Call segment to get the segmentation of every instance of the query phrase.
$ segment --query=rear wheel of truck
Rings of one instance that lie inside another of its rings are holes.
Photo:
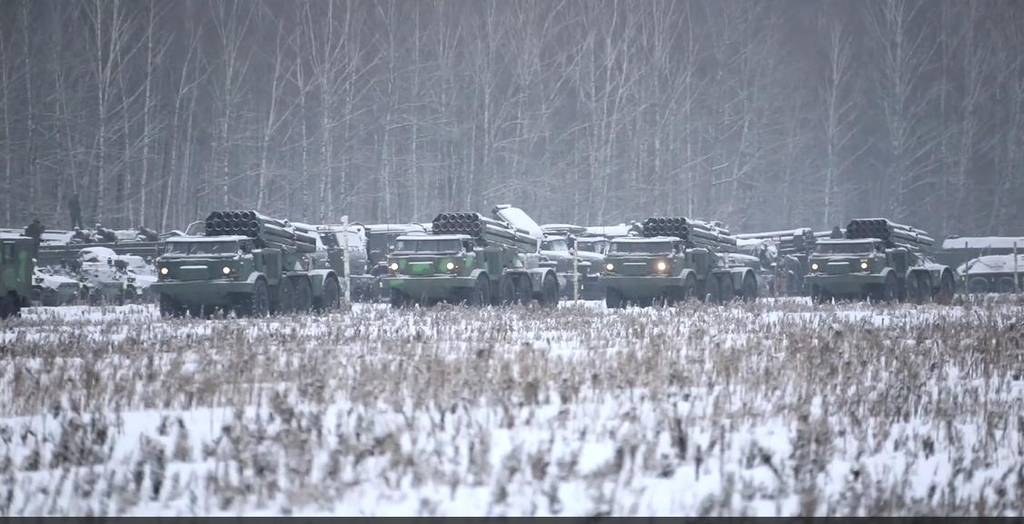
[[[532,299],[532,286],[530,277],[527,275],[519,275],[516,279],[516,301],[523,305],[527,305],[531,303]]]
[[[607,308],[612,309],[622,309],[624,302],[623,294],[616,289],[608,287],[605,294],[605,303]]]
[[[471,291],[467,303],[468,306],[477,307],[484,307],[490,303],[490,283],[486,275],[480,275],[477,279],[474,286]]]
[[[516,284],[511,275],[505,275],[501,277],[499,285],[499,305],[504,306],[509,306],[515,303],[517,297]]]
[[[706,302],[714,304],[720,303],[722,297],[720,280],[718,279],[717,275],[712,274],[707,277],[705,293]]]
[[[908,284],[914,287],[913,294],[908,294],[915,304],[922,305],[929,302],[931,294],[931,280],[928,273],[921,271],[922,272],[917,272],[911,280],[915,280],[915,284]]]
[[[698,291],[698,284],[695,275],[689,273],[685,278],[683,287],[680,292],[678,300],[682,302],[687,302],[696,299]]]
[[[996,288],[999,293],[1012,293],[1016,290],[1014,281],[1012,277],[1001,277],[997,283]]]
[[[940,279],[939,288],[934,296],[936,302],[942,305],[948,305],[952,303],[955,291],[955,286],[954,279],[951,272],[944,271]]]
[[[557,306],[559,298],[559,290],[557,281],[554,276],[549,274],[544,277],[542,284],[541,294],[539,302],[542,307],[553,308]]]
[[[721,276],[721,291],[720,289],[722,303],[731,303],[735,298],[735,292],[731,274],[725,274]]]
[[[340,299],[340,285],[336,277],[329,277],[325,282],[323,292],[320,301],[320,311],[325,312],[332,312],[338,310]]]
[[[297,292],[295,282],[292,278],[282,278],[278,304],[275,310],[275,314],[292,314],[296,309],[296,298]]]
[[[311,311],[313,304],[312,289],[309,280],[305,277],[300,277],[296,279],[295,292],[295,308],[296,312],[303,314],[309,313]]]
[[[743,276],[741,288],[741,295],[744,302],[752,302],[756,301],[758,294],[758,288],[756,279],[753,274],[749,273]]]
[[[181,306],[173,299],[170,296],[161,294],[159,298],[159,309],[162,318],[177,318],[181,316]]]

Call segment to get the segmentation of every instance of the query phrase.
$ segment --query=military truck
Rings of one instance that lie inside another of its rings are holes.
[[[166,252],[157,259],[159,279],[150,289],[159,295],[161,315],[165,317],[180,317],[186,312],[193,316],[209,315],[218,309],[235,312],[239,316],[260,316],[308,312],[313,309],[328,311],[338,308],[341,292],[338,273],[331,268],[326,251],[317,249],[317,238],[294,229],[288,222],[268,217],[253,211],[215,211],[208,216],[205,225],[205,236],[183,236],[166,239]]]
[[[32,255],[35,248],[35,240],[24,236],[0,236],[0,319],[6,319],[10,317],[19,315],[22,308],[28,306],[32,293],[34,266]]]
[[[980,256],[969,260],[960,265],[956,270],[957,275],[964,283],[964,288],[967,293],[975,294],[994,293],[1015,293],[1024,289],[1024,254],[1015,254],[1011,253]]]
[[[366,227],[358,223],[350,223],[347,227],[342,224],[326,224],[314,225],[293,223],[291,224],[298,230],[318,237],[321,245],[327,253],[330,267],[334,269],[341,280],[342,290],[346,285],[351,287],[350,297],[354,301],[363,301],[377,296],[379,279],[368,273],[369,266],[366,248]],[[349,265],[349,276],[345,279],[344,256],[346,247],[348,249]]]
[[[681,217],[651,217],[642,222],[640,236],[615,237],[611,239],[602,278],[605,288],[606,307],[621,308],[631,304],[644,307],[657,303],[670,304],[695,298],[713,303],[728,302],[738,297],[749,302],[757,298],[759,285],[754,269],[742,264],[734,264],[728,254],[735,250],[736,240],[729,235],[707,224]]]
[[[800,228],[792,230],[774,231],[734,235],[740,243],[741,252],[762,259],[763,264],[771,267],[773,279],[773,292],[778,295],[787,296],[804,296],[807,292],[803,281],[809,271],[809,258],[817,240],[812,228]]]
[[[389,275],[382,280],[390,292],[390,304],[397,308],[413,304],[428,305],[443,301],[467,304],[471,306],[522,304],[537,302],[550,308],[558,304],[559,292],[557,276],[553,268],[539,266],[539,239],[509,223],[487,218],[474,212],[470,213],[441,213],[434,218],[429,235],[407,235],[398,237],[393,252],[388,258]]]
[[[810,273],[806,278],[813,302],[821,304],[834,298],[871,299],[884,302],[911,301],[920,304],[932,299],[941,304],[948,304],[952,301],[955,290],[954,272],[950,267],[932,262],[924,253],[934,242],[925,232],[881,218],[869,219],[854,219],[846,227],[843,239],[818,239],[816,247],[810,258]]]

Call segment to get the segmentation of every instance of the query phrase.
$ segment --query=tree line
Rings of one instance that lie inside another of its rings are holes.
[[[439,211],[487,210],[496,203],[515,203],[541,221],[602,225],[659,214],[723,220],[736,232],[793,227],[829,228],[855,217],[882,216],[940,233],[1022,234],[1024,190],[1024,30],[1024,4],[1015,0],[790,0],[769,3],[750,0],[216,0],[7,0],[0,16],[0,221],[16,227],[39,216],[49,227],[66,227],[68,200],[79,194],[85,219],[109,227],[182,228],[215,209],[257,208],[267,214],[310,222],[335,222],[344,214],[365,223],[428,221]]]

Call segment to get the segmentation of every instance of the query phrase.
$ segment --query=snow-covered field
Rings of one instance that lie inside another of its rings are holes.
[[[236,515],[596,515],[737,515],[1022,514],[1024,499],[1024,300],[1006,297],[946,307],[846,305],[815,307],[804,301],[766,301],[746,306],[606,311],[601,303],[565,304],[557,310],[442,307],[405,311],[365,305],[330,317],[162,321],[152,307],[27,309],[23,317],[0,325],[0,515]]]

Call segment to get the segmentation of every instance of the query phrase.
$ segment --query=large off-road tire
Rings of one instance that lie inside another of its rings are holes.
[[[486,275],[480,275],[477,279],[466,302],[468,306],[475,307],[483,307],[490,304],[490,282]]]
[[[505,306],[509,306],[515,303],[517,298],[516,282],[511,275],[505,275],[500,278],[499,286],[498,305]]]
[[[393,287],[390,291],[389,305],[393,308],[398,309],[406,307],[410,301],[409,296],[403,291]]]
[[[17,295],[12,292],[4,296],[0,296],[0,319],[6,319],[18,316],[20,309],[20,300]]]
[[[811,298],[812,304],[819,305],[827,303],[831,300],[827,292],[823,290],[820,286],[812,285],[810,291]]]
[[[705,294],[704,292],[706,302],[713,304],[721,303],[722,297],[721,283],[717,276],[712,274],[708,276],[706,283]]]
[[[917,303],[917,298],[919,291],[919,284],[917,273],[910,273],[906,278],[903,292],[900,297],[900,302],[910,302]]]
[[[990,292],[990,286],[988,280],[984,278],[980,277],[974,277],[969,280],[967,288],[969,293],[974,294],[982,294]]]
[[[899,297],[899,282],[897,277],[894,272],[890,272],[886,277],[885,282],[882,286],[879,297],[881,302],[893,303],[897,302]]]
[[[252,293],[243,298],[237,309],[240,316],[259,318],[265,317],[270,314],[270,304],[269,289],[266,282],[263,278],[259,278],[255,283]]]
[[[285,315],[289,315],[295,312],[297,308],[297,292],[295,280],[290,278],[285,278],[281,280],[278,302],[274,308],[274,314]]]
[[[191,305],[187,307],[188,314],[191,318],[196,319],[202,318],[204,310],[202,305]]]
[[[732,276],[733,275],[727,273],[722,275],[721,276],[721,302],[727,304],[735,300],[736,296]]]
[[[338,310],[340,303],[340,295],[341,297],[340,285],[337,278],[332,276],[327,278],[324,283],[324,288],[319,303],[319,311],[327,313],[333,312]]]
[[[159,309],[162,318],[181,318],[183,311],[183,307],[179,304],[170,296],[161,294],[159,297]]]
[[[930,275],[926,272],[922,271],[916,274],[911,280],[915,280],[913,293],[912,295],[908,289],[908,295],[915,304],[922,305],[927,303],[930,301],[932,288]]]
[[[521,275],[516,278],[516,301],[523,305],[529,305],[532,301],[532,285],[530,277],[527,275]]]
[[[624,299],[622,293],[615,289],[610,287],[606,287],[605,298],[605,304],[608,309],[621,309],[624,305]]]
[[[955,292],[955,284],[953,276],[951,272],[945,271],[940,278],[939,286],[933,297],[937,303],[941,305],[948,305],[952,303]]]
[[[539,301],[542,307],[551,308],[557,307],[559,296],[559,290],[557,281],[554,276],[549,274],[544,276],[542,283],[541,293]]]
[[[1012,293],[1016,290],[1014,281],[1012,277],[1005,276],[1000,278],[996,284],[996,288],[997,292],[1002,293]]]
[[[756,279],[753,274],[749,273],[743,276],[741,288],[741,295],[744,302],[752,302],[756,301],[758,294],[758,287]]]
[[[305,277],[297,277],[295,287],[295,312],[302,314],[307,314],[311,311],[313,304],[312,288],[309,279]]]

